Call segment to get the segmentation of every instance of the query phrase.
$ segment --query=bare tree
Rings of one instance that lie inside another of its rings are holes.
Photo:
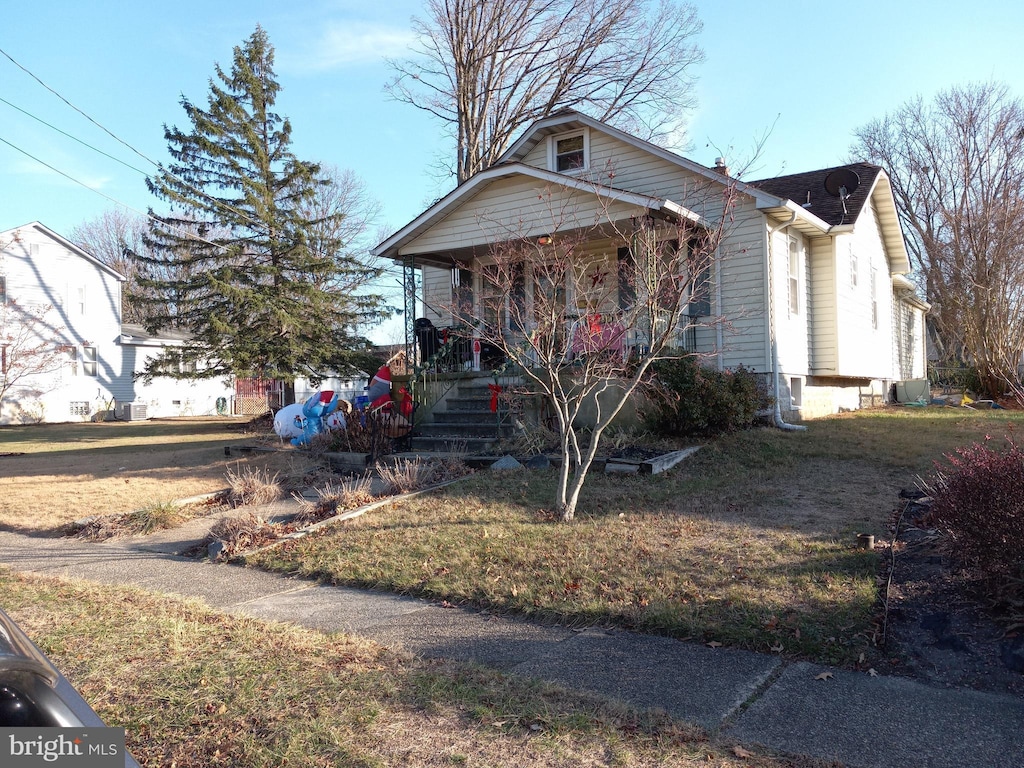
[[[950,88],[926,103],[920,96],[889,115],[859,128],[852,152],[888,168],[914,268],[932,304],[930,325],[943,354],[976,365],[986,395],[1001,395],[1009,388],[1021,397],[1018,370],[1024,348],[1024,247],[1020,234],[1024,229],[1024,106],[1003,84],[985,83]]]
[[[144,251],[143,236],[148,227],[148,220],[143,216],[128,213],[116,207],[106,211],[95,218],[81,223],[72,230],[70,239],[88,253],[126,278],[126,282],[122,288],[122,321],[129,323],[144,323],[147,316],[146,307],[139,299],[142,290],[138,282],[142,267],[136,255]]]
[[[714,264],[734,206],[734,186],[714,183],[714,220],[692,215],[660,220],[644,212],[624,221],[605,216],[593,226],[579,228],[576,213],[557,192],[547,194],[551,209],[550,231],[566,233],[547,237],[506,234],[477,266],[481,290],[476,308],[453,306],[453,315],[463,324],[472,326],[481,339],[497,347],[545,400],[559,438],[562,461],[556,492],[555,506],[564,522],[573,520],[582,488],[605,431],[635,393],[655,360],[696,355],[695,346],[684,341],[694,329],[720,321],[710,315],[710,289]],[[592,250],[594,242],[617,245],[613,253]],[[592,428],[580,427],[585,410],[591,413]]]
[[[23,306],[13,299],[9,299],[0,306],[0,404],[8,405],[14,392],[18,391],[16,401],[27,399],[34,400],[54,386],[52,379],[49,375],[58,370],[68,358],[65,352],[55,340],[60,338],[60,329],[54,327],[49,316],[52,308],[48,306]]]
[[[425,18],[414,19],[414,29],[419,39],[418,57],[391,63],[397,74],[388,89],[395,98],[433,114],[449,127],[457,143],[456,175],[459,183],[493,164],[525,126],[564,108],[573,108],[647,139],[663,139],[682,130],[685,112],[693,106],[693,68],[704,56],[694,40],[703,27],[693,6],[673,0],[428,0]]]

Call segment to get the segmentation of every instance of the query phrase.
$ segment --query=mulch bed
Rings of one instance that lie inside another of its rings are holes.
[[[888,672],[907,676],[942,687],[960,687],[983,691],[1024,696],[1024,633],[1008,631],[980,596],[972,593],[950,560],[942,532],[918,526],[915,520],[916,502],[906,500],[894,516],[893,527],[900,523],[893,547],[884,551],[885,579],[892,562],[887,618],[886,653],[890,661]]]

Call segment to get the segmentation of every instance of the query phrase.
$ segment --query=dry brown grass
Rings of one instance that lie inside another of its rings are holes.
[[[59,667],[108,725],[125,727],[128,748],[145,768],[276,768],[280,766],[409,766],[413,768],[526,765],[543,768],[674,766],[678,768],[782,768],[815,764],[754,754],[742,760],[695,729],[655,714],[642,714],[536,682],[448,663],[419,661],[367,641],[216,613],[193,601],[175,600],[140,591],[39,577],[17,577],[0,568],[0,588],[6,609]]]
[[[60,533],[70,522],[91,516],[122,513],[156,507],[170,501],[226,489],[226,471],[243,466],[278,471],[287,479],[303,468],[293,452],[260,454],[241,460],[224,456],[224,446],[253,445],[254,439],[243,432],[244,423],[237,419],[201,418],[124,423],[119,422],[13,427],[0,427],[0,453],[13,454],[0,456],[0,527],[27,532]]]
[[[224,446],[252,443],[241,432],[242,422],[228,419],[192,419],[126,423],[101,423],[0,427],[0,452],[20,454],[0,456],[0,526],[20,531],[56,533],[73,520],[99,514],[124,513],[195,495],[217,491],[226,488],[225,471],[237,461],[224,456]],[[266,457],[257,457],[246,461],[259,466],[270,460]]]

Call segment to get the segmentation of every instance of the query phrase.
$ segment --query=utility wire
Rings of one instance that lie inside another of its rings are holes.
[[[48,85],[32,72],[13,58],[13,57],[0,47],[0,53],[44,88],[74,110],[114,139],[123,145],[175,181],[181,184],[196,194],[204,198],[215,205],[243,218],[259,227],[263,225],[263,222],[253,218],[244,212],[220,200],[211,196],[170,172],[161,164],[146,155],[124,140],[119,137],[81,109],[73,104],[66,98],[54,89]],[[55,129],[62,133],[59,129]],[[148,177],[148,174],[143,173]]]
[[[6,140],[0,136],[0,142],[65,178],[89,190],[114,203],[143,216],[150,220],[157,221],[163,225],[189,238],[195,239],[224,251],[228,250],[220,245],[188,231],[163,222],[150,213],[142,211],[124,202],[110,196],[57,168]]]
[[[105,152],[73,135],[68,133],[22,108],[0,97],[1,102],[72,140],[144,176],[149,176],[146,172],[116,157]]]

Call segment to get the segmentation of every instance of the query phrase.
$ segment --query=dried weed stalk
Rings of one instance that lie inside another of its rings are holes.
[[[300,525],[307,525],[331,517],[340,512],[358,508],[373,502],[376,497],[370,492],[371,480],[367,475],[343,481],[339,484],[329,483],[321,489],[317,489],[318,499],[310,500],[294,495],[299,504],[300,510],[294,521]]]
[[[283,494],[282,485],[277,472],[248,466],[244,467],[240,466],[234,469],[227,469],[226,478],[231,488],[230,495],[230,501],[236,505],[257,505],[268,504],[281,498]]]
[[[238,518],[223,518],[210,528],[210,539],[219,540],[225,545],[220,556],[227,557],[260,546],[277,538],[277,532],[274,526],[261,516],[250,512]]]

